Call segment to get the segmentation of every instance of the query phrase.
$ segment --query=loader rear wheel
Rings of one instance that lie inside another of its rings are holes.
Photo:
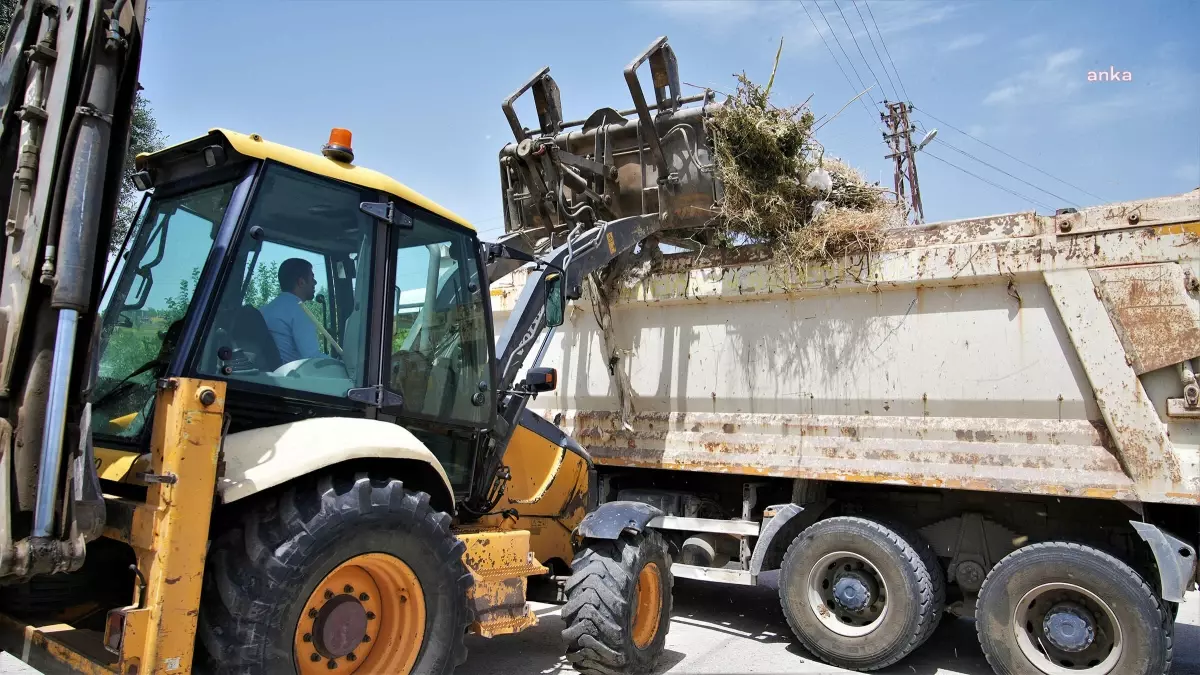
[[[999,675],[1118,675],[1160,675],[1170,672],[1173,641],[1173,617],[1146,581],[1124,562],[1097,549],[1075,543],[1053,542],[1033,544],[1013,551],[993,567],[983,582],[977,604],[976,626],[981,647],[990,665]]]
[[[799,534],[789,547],[782,564],[779,593],[783,612],[796,637],[809,651],[828,664],[855,670],[876,670],[899,661],[928,639],[943,610],[944,592],[943,571],[926,543],[916,536],[869,519],[854,517],[835,517],[818,522]]]
[[[561,613],[567,627],[562,634],[568,644],[567,656],[578,672],[588,675],[623,673],[634,675],[649,673],[664,650],[670,620],[672,580],[670,562],[665,543],[657,532],[648,531],[637,535],[624,535],[618,540],[587,540],[576,556],[565,591],[567,600]]]
[[[472,580],[462,561],[463,544],[449,532],[450,517],[431,508],[428,494],[406,490],[398,480],[362,474],[328,476],[289,489],[248,509],[237,524],[215,537],[208,556],[198,636],[217,675],[252,673],[395,673],[399,675],[446,675],[465,660],[464,636],[469,622],[468,594]]]

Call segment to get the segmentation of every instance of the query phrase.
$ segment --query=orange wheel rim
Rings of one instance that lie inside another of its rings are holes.
[[[635,609],[632,634],[634,643],[637,648],[643,649],[651,643],[657,634],[659,625],[662,606],[661,583],[661,574],[656,563],[647,563],[639,573],[635,591]]]
[[[313,590],[303,608],[295,629],[294,651],[298,672],[304,675],[335,672],[344,675],[357,672],[405,675],[411,671],[419,655],[423,641],[426,617],[425,599],[418,579],[409,566],[399,559],[387,554],[371,553],[353,557],[332,570]]]

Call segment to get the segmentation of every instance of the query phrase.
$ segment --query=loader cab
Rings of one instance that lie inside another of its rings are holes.
[[[226,421],[232,433],[318,417],[362,417],[394,421],[411,431],[437,456],[457,493],[469,491],[477,449],[495,414],[492,381],[493,336],[478,238],[464,221],[386,177],[348,164],[269,143],[260,138],[216,130],[204,137],[139,160],[139,180],[153,188],[115,264],[103,296],[98,365],[93,392],[92,428],[97,445],[136,452],[147,447],[156,384],[162,377],[179,375],[227,382]]]

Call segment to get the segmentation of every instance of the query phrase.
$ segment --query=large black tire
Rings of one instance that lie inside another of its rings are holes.
[[[353,475],[328,475],[297,485],[248,509],[238,523],[214,538],[209,552],[202,597],[198,636],[209,657],[212,671],[220,675],[296,672],[295,633],[307,600],[325,576],[349,558],[368,553],[387,553],[403,561],[418,578],[425,602],[425,635],[411,673],[417,675],[448,675],[467,658],[464,637],[471,617],[467,597],[473,581],[462,560],[464,545],[450,533],[450,515],[431,509],[429,495],[405,489],[399,480],[360,473]]]
[[[1038,667],[1039,654],[1045,655],[1049,638],[1037,635],[1038,622],[1033,614],[1039,603],[1036,596],[1027,602],[1028,595],[1053,584],[1062,584],[1084,589],[1105,603],[1115,619],[1121,635],[1121,648],[1066,654],[1069,660],[1080,659],[1081,674],[1089,668],[1124,675],[1162,675],[1170,671],[1173,645],[1173,622],[1171,614],[1148,583],[1132,568],[1112,555],[1084,545],[1062,542],[1030,544],[1012,552],[991,569],[981,588],[976,611],[977,636],[988,662],[998,675],[1043,675],[1048,669]],[[1098,628],[1106,621],[1104,607],[1092,606],[1094,599],[1084,598],[1082,604]],[[1098,647],[1102,647],[1108,631],[1101,629],[1094,631]],[[1018,610],[1027,616],[1024,627],[1014,623]],[[1114,651],[1119,654],[1114,664],[1101,666]],[[1025,642],[1018,632],[1022,628],[1030,638]],[[1091,659],[1100,660],[1100,664],[1090,665]],[[1062,601],[1054,597],[1045,604]]]
[[[786,619],[799,641],[814,655],[831,665],[861,671],[883,668],[902,659],[930,637],[944,610],[944,574],[933,553],[922,540],[910,533],[911,541],[893,529],[877,521],[856,517],[834,517],[815,523],[795,538],[784,557],[780,578],[780,600]],[[810,597],[810,573],[823,584],[827,574],[840,574],[839,560],[849,560],[856,559],[854,572],[862,577],[871,577],[871,603],[864,609],[869,615],[831,609],[826,601],[815,607]],[[835,631],[829,624],[852,626],[859,633],[850,635]],[[865,616],[864,625],[854,626],[843,617]],[[862,562],[864,558],[875,571],[869,572]]]
[[[566,601],[561,614],[568,627],[562,633],[567,642],[567,658],[579,672],[585,675],[612,675],[616,673],[639,675],[651,672],[663,652],[670,623],[673,579],[670,570],[671,560],[662,536],[653,530],[636,535],[624,535],[618,540],[586,540],[574,560],[571,575],[565,587]],[[657,579],[658,606],[642,610],[643,616],[638,617],[638,579]],[[640,645],[635,640],[635,623],[654,633],[645,633]]]
[[[934,633],[945,613],[946,601],[946,573],[935,551],[920,533],[897,523],[889,523],[889,527],[902,537],[918,554],[925,567],[929,572],[933,590],[933,597],[932,620],[925,623],[925,634],[919,641],[917,647],[926,642]]]

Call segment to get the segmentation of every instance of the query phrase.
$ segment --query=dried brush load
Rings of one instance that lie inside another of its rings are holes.
[[[814,116],[806,106],[776,107],[769,102],[769,91],[740,74],[736,94],[707,119],[716,161],[715,171],[723,184],[724,197],[716,206],[717,215],[708,227],[717,231],[717,243],[727,246],[767,244],[788,262],[796,264],[834,260],[842,256],[869,253],[882,242],[884,230],[905,222],[905,213],[876,186],[869,185],[859,172],[841,161],[824,155],[824,150],[813,137]]]

